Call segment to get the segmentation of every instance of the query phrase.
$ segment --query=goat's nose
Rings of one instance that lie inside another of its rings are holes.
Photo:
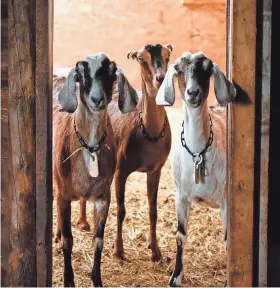
[[[188,89],[187,92],[188,94],[195,97],[196,96],[199,94],[199,90],[198,89],[196,90]]]
[[[156,76],[156,80],[161,83],[163,82],[165,76],[163,75],[158,75],[160,76]]]
[[[91,97],[91,98],[94,104],[96,104],[98,106],[102,106],[103,103],[104,105],[104,100],[105,100],[103,96],[99,98]]]

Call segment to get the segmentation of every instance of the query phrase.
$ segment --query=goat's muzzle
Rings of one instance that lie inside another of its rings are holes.
[[[165,77],[165,74],[163,70],[162,69],[158,69],[156,73],[155,74],[153,82],[154,85],[158,90],[161,85]]]
[[[106,97],[102,96],[98,98],[94,97],[91,97],[92,102],[93,104],[91,108],[95,111],[101,111],[105,109],[105,98]]]

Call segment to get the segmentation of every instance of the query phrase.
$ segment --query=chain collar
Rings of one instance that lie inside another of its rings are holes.
[[[181,143],[182,145],[193,158],[194,163],[199,156],[200,159],[204,159],[204,157],[203,157],[207,150],[212,144],[213,140],[213,136],[214,136],[212,128],[213,125],[212,120],[210,115],[209,113],[210,123],[210,132],[208,140],[205,148],[199,153],[193,153],[186,144],[186,142],[184,136],[184,122],[183,120],[182,126],[181,139]]]
[[[88,146],[79,132],[76,127],[75,118],[74,119],[74,127],[75,133],[81,145],[82,146],[86,149],[91,153],[96,152],[98,152],[104,144],[105,141],[107,136],[107,132],[105,129],[105,131],[99,142],[95,145],[91,146]]]
[[[141,129],[144,136],[145,137],[151,142],[153,143],[157,143],[159,139],[164,138],[164,137],[166,133],[166,129],[168,121],[167,115],[165,115],[165,119],[162,130],[158,136],[152,137],[148,134],[145,127],[143,123],[142,116],[142,111],[140,111],[139,114],[139,119],[140,123],[139,128]]]

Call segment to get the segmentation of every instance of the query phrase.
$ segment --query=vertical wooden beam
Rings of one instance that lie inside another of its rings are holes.
[[[279,226],[280,212],[279,205],[280,201],[279,184],[279,170],[280,156],[279,149],[280,145],[279,130],[280,116],[279,109],[280,105],[279,90],[279,71],[280,55],[279,53],[280,49],[279,36],[278,36],[280,21],[280,1],[274,0],[272,3],[271,44],[271,70],[270,91],[271,95],[270,102],[270,110],[269,153],[269,176],[268,215],[268,260],[267,283],[268,287],[280,287],[280,231]]]
[[[10,156],[11,169],[9,175],[9,195],[11,200],[10,219],[10,235],[9,239],[11,250],[9,257],[9,269],[10,285],[14,286],[41,287],[51,286],[52,228],[52,115],[52,92],[50,83],[49,66],[52,61],[52,54],[49,56],[49,36],[53,34],[49,32],[49,10],[49,0],[10,0],[9,5],[9,119],[9,127],[11,151]]]
[[[251,104],[245,105],[235,103],[231,105],[230,118],[231,124],[229,128],[229,166],[231,171],[229,175],[228,216],[228,286],[236,286],[251,287],[253,282],[252,274],[253,270],[253,230],[254,176],[255,122],[255,65],[256,43],[256,0],[231,0],[229,4],[232,6],[232,19],[230,19],[232,24],[232,46],[232,79],[237,84],[248,94]]]
[[[12,153],[11,157],[12,161],[12,169],[9,180],[11,185],[11,215],[10,238],[11,249],[10,258],[10,277],[12,286],[36,286],[37,282],[36,273],[36,163],[35,159],[36,151],[36,135],[35,130],[36,120],[36,107],[35,102],[36,94],[34,82],[35,76],[36,55],[35,38],[35,1],[21,0],[22,1],[12,0],[9,3],[9,105],[9,123]]]
[[[1,286],[9,287],[9,265],[8,261],[9,253],[9,240],[7,236],[9,233],[9,195],[8,193],[9,181],[8,177],[9,173],[9,155],[10,145],[8,123],[8,0],[2,0],[1,3]]]
[[[52,53],[49,53],[49,42],[53,39],[49,39],[52,34],[52,24],[53,18],[48,16],[52,14],[52,0],[36,0],[36,71],[35,76],[36,94],[36,214],[37,252],[37,286],[42,287],[47,287],[52,286],[52,92],[49,80],[50,72],[49,66],[52,61]]]
[[[263,16],[262,31],[263,29],[262,38],[262,88],[261,121],[261,155],[260,178],[260,215],[259,238],[259,274],[258,285],[262,287],[267,287],[267,264],[268,256],[267,258],[268,248],[267,236],[268,230],[268,194],[269,176],[268,172],[269,162],[269,149],[270,115],[270,98],[271,84],[270,86],[271,78],[271,34],[272,0],[263,0],[263,7],[261,7]]]

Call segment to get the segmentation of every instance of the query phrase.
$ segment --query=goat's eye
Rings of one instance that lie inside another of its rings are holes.
[[[179,72],[179,68],[178,65],[174,65],[174,69],[178,72]]]
[[[142,62],[143,60],[144,62],[144,59],[141,55],[140,57],[139,55],[138,60]]]

